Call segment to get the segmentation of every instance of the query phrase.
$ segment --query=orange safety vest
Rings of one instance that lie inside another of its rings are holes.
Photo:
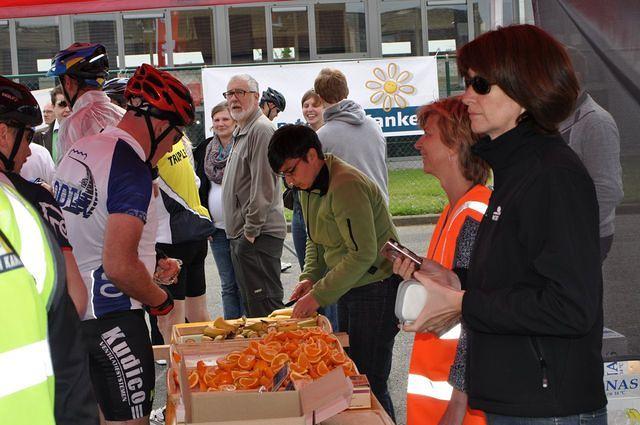
[[[446,410],[453,389],[448,382],[450,368],[454,361],[460,330],[460,324],[440,338],[431,333],[417,333],[415,337],[409,370],[407,402],[407,425],[422,425],[437,424]],[[427,257],[451,269],[456,255],[459,234],[468,217],[480,223],[487,208],[491,190],[483,185],[476,185],[467,192],[456,204],[452,210],[448,204],[440,216],[428,249]],[[478,425],[485,424],[484,414],[480,411],[467,408],[467,413],[463,421],[463,425]]]

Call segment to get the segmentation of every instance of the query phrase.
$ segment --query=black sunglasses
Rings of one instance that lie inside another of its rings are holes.
[[[57,102],[56,105],[57,106],[62,108],[66,108],[68,105],[66,101],[64,100]]]
[[[472,86],[475,92],[480,95],[485,95],[489,93],[493,84],[486,79],[480,76],[476,75],[476,76],[468,78],[464,78],[465,87],[467,88],[470,86]]]

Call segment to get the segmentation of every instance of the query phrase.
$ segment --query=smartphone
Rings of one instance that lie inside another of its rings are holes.
[[[422,258],[421,257],[402,245],[394,239],[389,239],[383,246],[380,252],[382,255],[390,261],[393,262],[398,258],[408,258],[416,264],[416,268],[420,266],[422,262]]]

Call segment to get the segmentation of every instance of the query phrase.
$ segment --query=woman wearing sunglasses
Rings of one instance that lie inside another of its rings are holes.
[[[579,88],[571,63],[563,46],[539,28],[529,25],[516,25],[488,32],[462,47],[458,53],[458,66],[468,86],[462,98],[468,109],[472,130],[483,136],[473,148],[474,153],[489,163],[494,173],[494,191],[478,231],[472,259],[467,273],[454,274],[443,268],[429,267],[429,272],[419,270],[413,274],[428,290],[427,303],[417,321],[406,329],[428,331],[438,330],[456,314],[461,314],[468,331],[467,390],[470,406],[485,412],[489,424],[539,424],[557,421],[568,424],[607,424],[601,350],[603,322],[602,279],[599,258],[598,209],[593,182],[579,159],[558,134],[558,124],[571,113]]]

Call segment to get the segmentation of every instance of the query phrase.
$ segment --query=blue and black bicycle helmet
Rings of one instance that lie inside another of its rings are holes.
[[[51,67],[46,76],[60,77],[69,76],[77,80],[81,87],[86,85],[91,87],[100,88],[102,87],[108,75],[109,66],[107,53],[105,48],[102,44],[94,43],[74,43],[65,49],[58,52],[52,60]],[[65,91],[65,95],[73,108],[78,92],[72,100]]]
[[[267,102],[271,102],[278,110],[279,112],[283,112],[286,107],[286,101],[284,97],[280,92],[269,87],[266,91],[263,92],[259,103],[260,106]]]

